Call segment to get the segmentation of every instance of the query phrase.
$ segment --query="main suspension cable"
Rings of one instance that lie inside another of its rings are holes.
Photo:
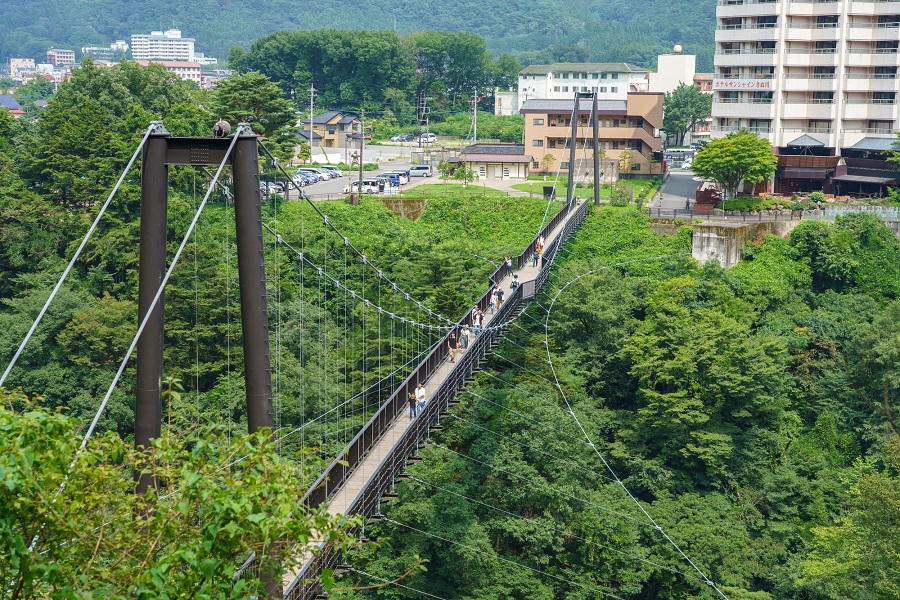
[[[142,139],[122,173],[80,244],[23,340],[0,378],[0,387],[2,385],[24,350],[52,302],[61,288],[64,282],[75,263],[80,256],[88,241],[96,229],[101,219],[149,137],[153,132],[165,132],[161,122],[152,122],[146,131]]]

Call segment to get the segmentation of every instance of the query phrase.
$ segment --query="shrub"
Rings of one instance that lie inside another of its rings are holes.
[[[615,206],[627,206],[629,203],[629,193],[625,186],[617,185],[611,190],[610,199],[610,205]]]
[[[821,203],[825,203],[825,196],[824,192],[820,191],[815,191],[808,194],[810,201]]]

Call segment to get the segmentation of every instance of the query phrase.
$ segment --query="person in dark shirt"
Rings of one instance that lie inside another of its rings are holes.
[[[450,362],[454,363],[456,357],[458,345],[458,341],[456,337],[455,332],[451,332],[448,341],[448,345],[450,357]]]
[[[416,417],[417,413],[418,403],[416,396],[415,391],[411,391],[408,398],[409,408],[409,416],[410,420]]]

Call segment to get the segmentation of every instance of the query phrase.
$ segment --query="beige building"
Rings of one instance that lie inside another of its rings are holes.
[[[193,81],[200,85],[202,81],[202,68],[199,63],[187,61],[145,60],[137,60],[136,62],[142,66],[147,66],[151,64],[158,64],[164,66],[167,71],[173,73],[181,79],[187,81]]]
[[[474,172],[480,180],[493,180],[526,179],[529,171],[529,164],[536,160],[530,155],[526,154],[524,145],[519,144],[474,144],[463,149],[461,153],[447,162],[460,164]]]
[[[52,65],[59,67],[60,66],[71,66],[75,65],[75,50],[57,49],[50,48],[47,52],[47,62]]]
[[[658,174],[659,167],[654,164],[654,153],[661,151],[662,143],[659,131],[662,125],[664,93],[635,92],[627,94],[625,100],[598,100],[599,143],[605,158],[619,160],[626,150],[631,151],[632,174]],[[554,170],[569,171],[569,141],[574,100],[530,100],[524,103],[520,111],[525,117],[525,150],[535,157],[531,166],[532,170],[540,170],[543,158],[548,154],[553,157]],[[593,150],[593,128],[590,119],[592,104],[591,99],[582,99],[579,103],[576,149],[577,170],[592,170]]]
[[[319,135],[314,137],[314,142],[317,146],[327,148],[343,148],[357,144],[358,135],[353,137],[354,129],[360,122],[356,116],[347,114],[337,111],[330,111],[313,117],[313,133]],[[306,130],[304,137],[309,138],[309,118],[298,121],[297,126],[300,131]]]

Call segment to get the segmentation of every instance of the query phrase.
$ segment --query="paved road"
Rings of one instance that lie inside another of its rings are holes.
[[[660,198],[651,205],[654,208],[675,208],[684,209],[686,198],[690,198],[693,205],[696,190],[700,182],[694,180],[694,174],[689,171],[672,171],[660,191]]]

